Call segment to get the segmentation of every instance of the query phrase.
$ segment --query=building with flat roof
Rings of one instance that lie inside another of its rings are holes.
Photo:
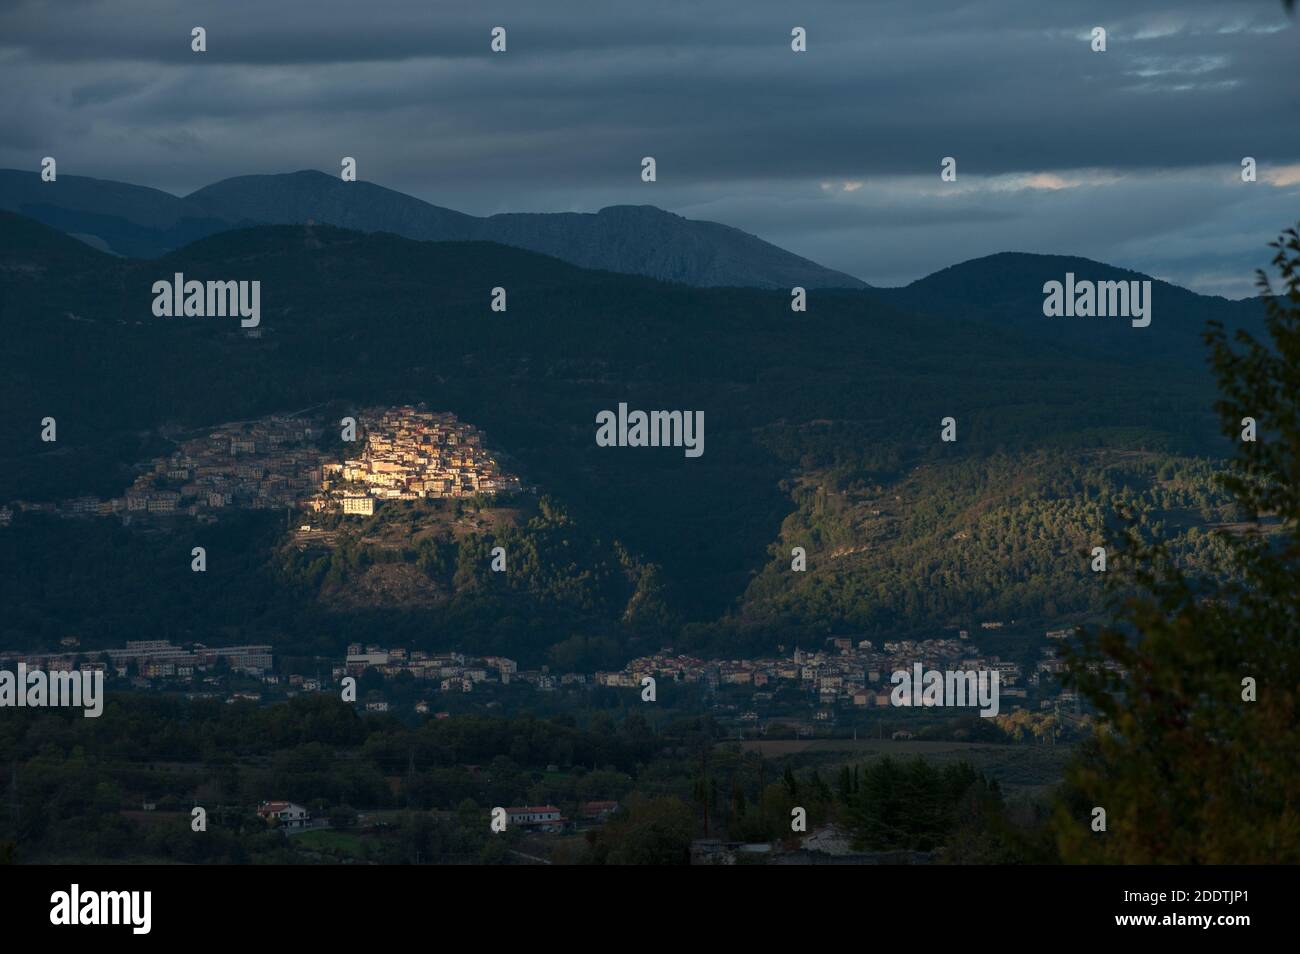
[[[506,807],[508,826],[517,827],[540,832],[561,832],[567,821],[557,807],[549,805],[543,806]]]

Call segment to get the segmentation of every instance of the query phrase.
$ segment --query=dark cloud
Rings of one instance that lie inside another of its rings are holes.
[[[1222,182],[1245,154],[1277,167],[1300,164],[1300,89],[1294,81],[1299,41],[1278,0],[1200,0],[1175,4],[1104,0],[1082,7],[1028,0],[785,3],[775,0],[436,3],[422,0],[359,3],[240,0],[184,4],[120,0],[17,3],[0,9],[1,166],[34,168],[42,155],[57,155],[62,173],[122,179],[182,193],[233,174],[336,168],[341,155],[357,156],[363,177],[468,212],[589,209],[616,202],[648,203],[733,224],[872,282],[909,279],[962,258],[1009,248],[1055,252],[1089,249],[1177,271],[1192,285],[1248,289],[1249,273],[1232,282],[1245,254],[1205,246],[1199,234],[1264,238],[1297,215],[1294,191],[1262,185],[1249,195]],[[1063,190],[1007,187],[1005,177],[1070,173],[1109,169],[1110,178]],[[939,159],[956,155],[965,193],[935,195]],[[660,182],[646,187],[637,179],[642,155],[658,158]],[[509,31],[509,53],[489,53],[489,30],[499,24]],[[808,28],[809,53],[791,54],[788,35],[795,24]],[[1094,25],[1109,30],[1107,53],[1092,53],[1087,36]],[[207,27],[209,53],[190,53],[189,30]]]

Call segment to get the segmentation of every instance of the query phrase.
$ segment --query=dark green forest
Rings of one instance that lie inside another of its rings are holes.
[[[1214,432],[1204,360],[1190,357],[1202,315],[1222,301],[1191,296],[1190,317],[1170,314],[1118,345],[1112,328],[1091,348],[1047,325],[995,320],[944,284],[943,297],[894,302],[875,292],[815,291],[806,314],[792,314],[786,294],[748,289],[697,289],[575,268],[542,256],[486,243],[425,243],[323,227],[268,227],[213,235],[155,262],[113,259],[19,216],[0,216],[0,318],[9,342],[0,379],[0,499],[56,499],[76,493],[119,494],[164,432],[302,408],[420,401],[475,422],[565,517],[509,530],[519,572],[497,593],[477,561],[497,540],[434,541],[381,555],[351,543],[338,553],[281,557],[281,529],[270,516],[227,517],[202,531],[221,556],[200,586],[183,572],[190,533],[139,534],[85,520],[66,525],[22,517],[0,540],[8,644],[42,645],[75,632],[88,647],[147,632],[179,638],[259,638],[298,652],[339,650],[344,631],[371,626],[412,642],[594,664],[669,641],[708,654],[773,648],[805,629],[878,633],[960,625],[984,615],[1031,620],[1084,617],[1100,607],[1076,550],[1105,532],[1106,509],[1115,501],[1139,501],[1152,528],[1178,527],[1190,559],[1215,559],[1203,528],[1232,519],[1208,478],[1224,445]],[[150,284],[179,270],[189,277],[262,281],[262,338],[247,338],[234,319],[154,319]],[[673,449],[599,449],[593,440],[595,413],[626,400],[631,407],[703,409],[707,451],[694,460]],[[354,606],[326,613],[319,595],[365,572],[373,560],[409,562],[451,595],[437,607]],[[985,276],[974,288],[1002,287],[1001,301],[1021,295],[1012,269]],[[791,546],[808,549],[809,572],[788,573]],[[41,418],[58,420],[58,444],[39,442]],[[488,309],[490,288],[508,287],[508,311]],[[957,418],[957,443],[939,442],[940,419]],[[1227,319],[1255,321],[1239,303],[1222,303]]]
[[[792,807],[804,807],[810,826],[837,823],[859,851],[932,851],[950,845],[952,861],[1053,860],[1046,826],[1050,802],[1032,797],[1006,800],[996,780],[962,760],[938,769],[916,759],[841,760],[837,766],[767,758],[718,744],[722,734],[708,717],[679,717],[654,727],[641,714],[599,710],[545,719],[466,716],[406,726],[393,717],[365,716],[333,697],[305,698],[274,707],[194,703],[128,694],[112,696],[102,719],[89,720],[64,712],[19,712],[0,723],[0,749],[6,752],[7,810],[0,819],[0,846],[20,862],[145,860],[166,863],[511,863],[516,849],[542,851],[557,863],[684,864],[692,840],[706,833],[741,842],[789,839]],[[488,812],[497,805],[555,804],[573,819],[590,800],[619,801],[620,810],[602,826],[529,846],[520,830],[492,836]],[[254,807],[270,797],[297,801],[331,824],[327,831],[286,838],[255,815]],[[190,829],[193,805],[206,810],[209,828],[199,836]]]

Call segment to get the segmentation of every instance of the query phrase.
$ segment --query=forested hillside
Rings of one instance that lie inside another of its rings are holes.
[[[819,622],[834,621],[876,635],[920,633],[936,626],[968,628],[983,620],[1035,622],[1076,621],[1107,609],[1102,577],[1090,569],[1092,547],[1114,543],[1119,513],[1132,513],[1147,534],[1180,534],[1179,555],[1189,567],[1212,572],[1223,557],[1222,544],[1209,530],[1239,517],[1217,482],[1218,467],[1212,461],[1133,451],[1051,451],[975,458],[947,465],[922,464],[893,484],[836,481],[827,474],[808,474],[792,489],[799,508],[785,520],[771,562],[745,592],[743,615],[748,618],[786,617],[815,630]],[[791,573],[789,552],[793,546],[804,546],[811,557],[806,574]]]
[[[148,624],[175,635],[260,617],[246,604],[312,624],[269,625],[266,634],[304,649],[336,647],[367,613],[398,637],[539,656],[577,636],[586,662],[659,640],[721,653],[771,647],[806,629],[916,631],[986,614],[1030,619],[1095,613],[1099,596],[1077,552],[1101,533],[1112,505],[1130,498],[1149,508],[1146,520],[1188,526],[1188,554],[1209,559],[1200,528],[1226,519],[1208,476],[1223,445],[1213,435],[1208,374],[1189,356],[1197,322],[1171,319],[1128,331],[1128,349],[1080,346],[1078,327],[1006,321],[933,309],[899,310],[867,291],[813,291],[805,314],[791,311],[789,294],[750,289],[696,289],[576,268],[539,255],[488,243],[430,243],[315,226],[267,227],[216,234],[157,261],[116,260],[20,216],[0,214],[0,319],[7,341],[0,378],[0,500],[120,494],[137,464],[176,430],[304,408],[423,402],[481,427],[565,518],[500,531],[539,555],[533,576],[508,584],[569,615],[498,616],[492,636],[482,618],[499,610],[458,599],[395,600],[360,580],[366,547],[357,543],[324,563],[306,554],[280,573],[284,524],[251,516],[213,533],[250,533],[219,597],[224,608],[197,615],[183,587],[144,597],[156,610]],[[23,558],[7,555],[29,592],[59,592],[57,622],[11,624],[8,641],[55,638],[58,628],[108,631],[101,607],[121,581],[97,590],[70,554],[81,556],[107,581],[184,553],[189,542],[76,523],[6,531],[5,548],[27,533]],[[155,318],[151,283],[178,272],[188,279],[258,280],[262,289],[261,337],[250,337],[235,319]],[[607,448],[595,444],[595,416],[622,403],[632,408],[700,410],[705,418],[705,453],[690,459],[678,448]],[[421,543],[382,558],[413,565],[437,591],[491,545],[488,536],[445,551]],[[649,610],[627,622],[629,602],[642,584],[654,591]],[[374,600],[330,598],[344,573]],[[789,550],[807,548],[809,572],[791,574]],[[41,419],[58,419],[58,443],[40,442]],[[507,289],[507,311],[489,309],[493,287]],[[956,419],[956,442],[939,440],[945,417]],[[288,611],[291,586],[311,609]],[[1154,346],[1176,337],[1178,361]],[[1201,314],[1214,314],[1214,300],[1194,297]]]

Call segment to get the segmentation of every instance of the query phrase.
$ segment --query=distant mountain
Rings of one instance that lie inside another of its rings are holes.
[[[639,275],[701,287],[818,288],[864,288],[866,283],[783,250],[752,235],[721,224],[687,219],[650,206],[615,206],[593,213],[516,213],[481,218],[450,210],[368,182],[344,183],[339,177],[313,171],[235,177],[207,186],[182,199],[157,190],[64,174],[54,183],[44,183],[36,173],[0,169],[0,208],[32,218],[72,235],[100,249],[128,257],[157,257],[202,237],[232,228],[258,224],[301,224],[311,221],[366,232],[385,232],[424,241],[489,241],[540,252],[583,267]]]
[[[595,213],[503,214],[484,219],[473,237],[542,252],[587,268],[641,274],[663,280],[704,287],[732,286],[789,289],[797,285],[809,288],[866,288],[865,282],[794,255],[738,229],[712,222],[690,220],[651,206],[613,206]]]
[[[362,181],[346,183],[339,178],[312,170],[286,174],[241,176],[222,180],[191,193],[184,201],[204,210],[205,215],[231,223],[301,224],[310,220],[363,232],[387,232],[422,241],[463,241],[473,239],[478,218],[433,205],[396,191]]]
[[[1010,326],[1064,344],[1142,360],[1158,355],[1201,363],[1208,356],[1201,336],[1209,319],[1259,332],[1265,315],[1260,299],[1229,300],[1221,297],[1201,295],[1148,275],[1079,257],[1006,252],[967,261],[941,270],[901,288],[871,290],[871,296],[900,309],[946,315],[953,320],[979,320]],[[1067,274],[1073,274],[1075,282],[1151,281],[1151,324],[1137,329],[1124,317],[1045,317],[1043,310],[1045,284],[1050,281],[1065,283]]]
[[[44,183],[36,173],[0,169],[0,209],[12,211],[65,232],[102,251],[128,257],[156,257],[195,240],[232,227],[226,220],[212,217],[196,205],[159,190],[114,181],[75,176],[60,176],[56,183]]]

